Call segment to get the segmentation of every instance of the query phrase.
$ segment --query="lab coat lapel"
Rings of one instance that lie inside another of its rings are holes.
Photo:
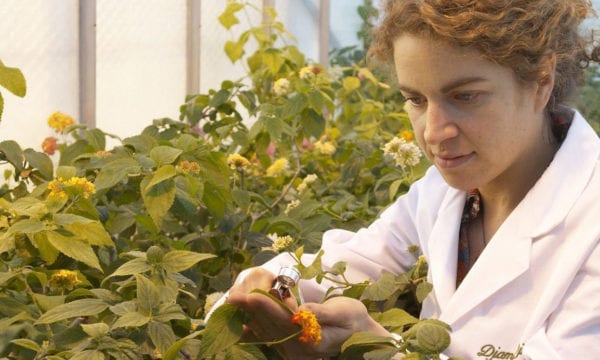
[[[431,279],[439,307],[443,310],[455,291],[457,258],[458,244],[458,236],[460,225],[460,219],[466,198],[465,192],[450,188],[447,193],[440,207],[437,219],[430,235],[429,250],[429,257],[428,262],[430,267]]]

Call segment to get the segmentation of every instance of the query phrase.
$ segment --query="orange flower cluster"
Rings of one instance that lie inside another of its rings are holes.
[[[42,148],[43,152],[49,155],[53,155],[55,152],[57,148],[57,140],[55,137],[51,136],[45,138],[42,144]]]
[[[321,332],[321,327],[317,320],[315,315],[313,312],[305,310],[301,310],[292,315],[291,322],[294,324],[300,325],[302,328],[302,333],[299,338],[300,342],[307,343],[311,343],[315,346],[319,344],[322,339]]]
[[[179,167],[180,171],[186,174],[193,173],[191,174],[198,175],[200,172],[200,165],[196,162],[191,162],[187,160],[184,160],[179,163]]]

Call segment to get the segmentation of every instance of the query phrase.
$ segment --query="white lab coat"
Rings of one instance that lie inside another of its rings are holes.
[[[383,270],[395,273],[403,272],[414,263],[414,257],[406,249],[411,245],[419,245],[430,265],[428,276],[434,290],[423,303],[422,318],[440,318],[452,327],[452,342],[446,353],[468,359],[587,359],[600,358],[600,195],[600,140],[584,119],[577,113],[566,138],[552,162],[534,186],[496,232],[457,290],[456,282],[457,245],[460,220],[466,197],[465,193],[448,186],[434,166],[370,226],[355,233],[342,230],[332,230],[325,233],[323,240],[323,266],[329,266],[338,261],[346,261],[348,265],[346,274],[352,282],[378,278]],[[326,284],[319,285],[312,281],[300,281],[304,301],[321,301]],[[284,253],[263,266],[276,273],[281,265],[293,263]],[[309,264],[313,255],[305,255],[303,262]]]

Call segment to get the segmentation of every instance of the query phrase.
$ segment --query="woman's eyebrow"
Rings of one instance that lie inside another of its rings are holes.
[[[449,83],[445,85],[441,88],[441,93],[447,93],[451,91],[456,88],[466,85],[479,82],[484,82],[488,80],[486,78],[477,76],[470,77],[460,78]],[[398,84],[398,89],[405,92],[412,93],[419,93],[419,91],[414,89],[409,86]]]

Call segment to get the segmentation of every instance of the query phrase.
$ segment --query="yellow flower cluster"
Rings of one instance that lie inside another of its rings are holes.
[[[66,270],[62,269],[52,274],[48,282],[49,288],[53,291],[71,290],[77,286],[81,282],[78,278],[76,272],[70,270]]]
[[[280,158],[276,160],[267,168],[266,172],[266,176],[271,177],[275,177],[280,176],[285,174],[285,173],[289,168],[289,161],[285,158]]]
[[[296,208],[300,205],[300,200],[296,199],[294,200],[292,200],[286,207],[285,212],[284,210],[285,215],[288,215],[290,211],[291,211]]]
[[[296,324],[302,326],[302,332],[299,338],[300,342],[307,343],[311,343],[315,346],[319,344],[322,339],[321,331],[321,327],[317,320],[315,315],[313,312],[305,310],[299,310],[298,312],[294,313],[291,319],[292,324]]]
[[[64,189],[68,189],[67,188],[76,190],[76,192],[82,195],[86,199],[90,197],[90,195],[95,194],[96,190],[94,184],[90,182],[85,178],[79,177],[73,177],[66,180],[64,178],[60,178],[50,181],[48,185],[50,192],[48,196],[49,198],[66,199],[68,196]]]
[[[180,162],[178,166],[180,171],[183,173],[188,174],[193,173],[191,174],[198,175],[200,172],[200,165],[196,162],[191,162],[187,160],[184,160]]]
[[[248,159],[247,159],[243,156],[239,154],[235,153],[236,154],[232,154],[228,155],[227,160],[227,165],[233,170],[240,169],[244,169],[248,167],[250,163]]]
[[[74,124],[75,120],[71,116],[64,114],[60,112],[52,113],[48,119],[48,125],[58,133],[62,133],[65,128]]]
[[[321,154],[326,155],[331,155],[335,153],[336,149],[335,145],[330,141],[323,141],[319,140],[314,143],[314,146],[315,150]]]

